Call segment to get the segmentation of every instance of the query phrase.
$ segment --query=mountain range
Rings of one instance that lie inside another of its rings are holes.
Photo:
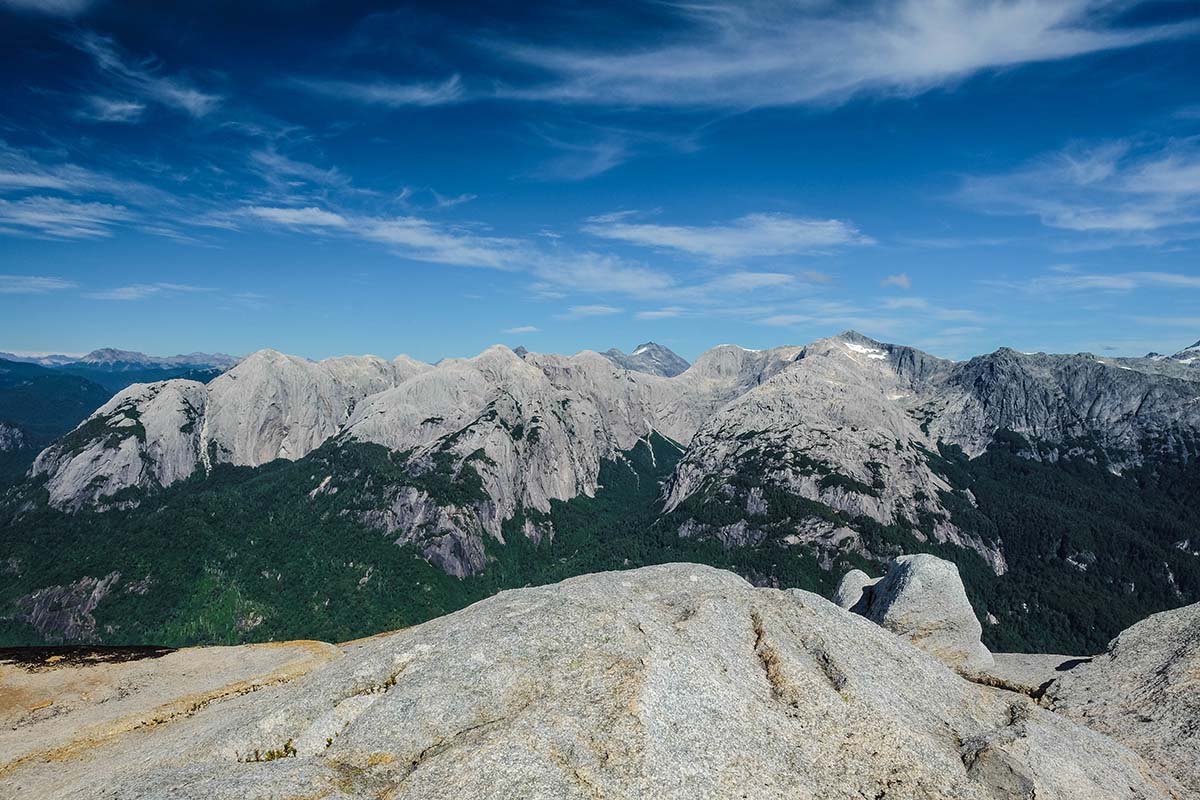
[[[234,356],[196,352],[164,357],[150,356],[140,352],[108,348],[101,348],[80,356],[71,356],[59,354],[32,356],[0,352],[0,359],[8,361],[37,364],[41,366],[56,367],[71,365],[81,365],[118,371],[134,369],[184,367],[193,368],[222,367],[226,368],[236,364],[239,359]]]
[[[1181,358],[1121,358],[998,351],[959,363],[850,332],[808,344],[757,351],[722,344],[687,364],[661,345],[565,357],[494,346],[474,358],[426,364],[407,358],[345,357],[315,362],[267,350],[252,354],[207,383],[185,379],[131,385],[38,455],[28,478],[3,496],[6,535],[0,557],[13,579],[0,596],[0,637],[13,641],[242,641],[286,635],[343,639],[427,618],[503,588],[612,567],[691,559],[734,569],[756,583],[832,591],[831,573],[879,563],[902,552],[934,552],[959,564],[991,644],[1059,650],[1093,648],[1146,614],[1200,598],[1200,470],[1200,365]],[[38,546],[63,554],[49,564],[37,561]]]

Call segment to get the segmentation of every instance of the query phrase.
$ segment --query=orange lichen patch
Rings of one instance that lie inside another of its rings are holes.
[[[210,704],[268,687],[289,682],[342,655],[338,646],[320,642],[303,640],[228,648],[194,648],[180,651],[144,667],[137,663],[64,669],[42,674],[46,681],[58,680],[61,693],[73,699],[71,711],[47,723],[45,728],[34,722],[21,731],[21,742],[8,742],[10,754],[15,748],[15,757],[0,765],[1,777],[30,762],[61,761],[80,755],[127,733],[191,716]],[[105,684],[110,694],[108,703],[81,702],[83,695],[97,692],[97,684]],[[295,653],[275,666],[262,653],[283,648]],[[253,673],[238,680],[219,682],[222,670],[231,677],[236,674],[238,665]],[[124,697],[118,692],[128,681],[136,685],[130,694]],[[179,686],[179,693],[172,697],[172,686]],[[241,664],[228,652],[241,655]],[[254,674],[253,669],[273,668]]]

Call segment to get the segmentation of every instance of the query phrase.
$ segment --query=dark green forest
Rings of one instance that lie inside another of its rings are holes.
[[[429,565],[415,548],[357,520],[359,513],[380,507],[387,485],[415,484],[443,502],[471,503],[480,499],[479,478],[469,460],[456,474],[440,460],[428,474],[411,475],[403,456],[371,444],[329,443],[298,462],[277,461],[256,469],[225,466],[139,498],[140,507],[126,512],[63,514],[38,502],[12,517],[39,489],[9,492],[0,542],[0,645],[39,644],[45,637],[20,619],[32,591],[119,572],[121,578],[95,609],[96,638],[108,644],[211,644],[299,638],[341,641],[414,624],[451,611],[506,588],[546,583],[584,573],[688,560],[733,570],[759,585],[803,588],[829,595],[843,572],[854,565],[878,576],[889,555],[924,550],[957,561],[980,619],[994,613],[1000,624],[984,624],[985,642],[996,651],[1098,652],[1116,632],[1151,613],[1200,598],[1200,539],[1200,469],[1156,462],[1120,476],[1084,458],[1053,463],[1029,459],[1031,445],[1018,437],[1003,434],[985,454],[972,460],[950,447],[927,455],[955,489],[942,499],[960,527],[1003,545],[1010,570],[998,578],[977,554],[920,536],[929,519],[885,526],[866,518],[850,519],[826,506],[762,485],[768,511],[745,521],[762,534],[759,543],[728,549],[710,537],[680,538],[678,528],[687,519],[718,525],[739,519],[732,509],[700,494],[666,516],[661,513],[661,483],[673,470],[681,450],[657,435],[603,467],[597,496],[556,503],[534,523],[553,526],[554,536],[537,544],[523,536],[521,515],[504,524],[505,544],[487,539],[488,566],[481,575],[458,580]],[[784,544],[792,523],[815,515],[856,529],[874,557]],[[310,493],[330,474],[337,492]],[[759,481],[749,473],[738,478],[748,486]]]

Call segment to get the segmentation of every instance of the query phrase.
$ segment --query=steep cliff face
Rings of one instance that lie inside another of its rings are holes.
[[[965,536],[951,524],[939,494],[952,488],[931,467],[927,455],[937,442],[923,427],[918,409],[937,389],[953,365],[911,350],[884,345],[853,333],[813,343],[800,351],[786,366],[712,416],[695,436],[668,487],[666,508],[679,508],[685,501],[745,508],[748,528],[740,535],[754,539],[756,520],[774,519],[785,512],[763,497],[763,484],[793,497],[807,498],[852,518],[864,516],[885,525],[928,518],[933,537],[976,549],[1001,573],[1005,567],[998,544]],[[805,527],[798,535],[817,541],[857,536],[858,531],[829,522]],[[700,523],[684,522],[692,536],[706,531],[702,513]]]
[[[111,399],[80,426],[40,454],[31,470],[34,476],[46,475],[51,505],[75,510],[89,504],[110,507],[110,498],[125,489],[149,489],[165,486],[217,463],[257,466],[277,458],[299,459],[337,432],[361,399],[429,368],[404,356],[391,363],[374,357],[348,357],[312,362],[267,350],[256,353],[208,384],[179,379],[130,386]]]
[[[250,356],[210,384],[208,411],[204,419],[205,462],[256,466],[276,458],[299,459],[336,433],[348,419],[357,404],[366,397],[386,389],[430,367],[403,357],[391,362],[373,356],[337,358],[314,362],[265,349]]]
[[[167,486],[191,474],[198,467],[207,394],[204,384],[182,380],[172,380],[151,384],[136,384],[115,396],[73,431],[39,454],[31,470],[33,476],[44,476],[51,505],[75,510],[89,504],[104,508],[121,506],[120,492],[127,489],[146,489]]]
[[[1006,348],[955,366],[924,410],[930,415],[929,429],[934,435],[959,445],[971,455],[983,451],[998,429],[1012,430],[1034,441],[1051,445],[1055,457],[1087,446],[1100,449],[1115,470],[1134,465],[1155,454],[1188,460],[1200,454],[1200,373],[1194,380],[1142,371],[1117,360],[1103,361],[1089,355],[1021,354]]]

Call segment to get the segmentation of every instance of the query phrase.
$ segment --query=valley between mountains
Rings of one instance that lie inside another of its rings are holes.
[[[900,553],[929,552],[957,563],[989,648],[1000,651],[1096,652],[1121,630],[1152,613],[1200,599],[1200,349],[1134,359],[1021,353],[1004,349],[959,363],[848,332],[809,344],[754,351],[722,344],[690,364],[659,345],[567,357],[496,346],[473,358],[426,364],[408,358],[343,357],[316,362],[267,350],[254,353],[217,375],[130,384],[40,454],[0,500],[0,643],[227,644],[293,638],[339,641],[420,623],[507,588],[542,584],[597,571],[688,560],[733,570],[758,586],[795,587],[831,595],[840,576],[853,567],[874,575]]]

